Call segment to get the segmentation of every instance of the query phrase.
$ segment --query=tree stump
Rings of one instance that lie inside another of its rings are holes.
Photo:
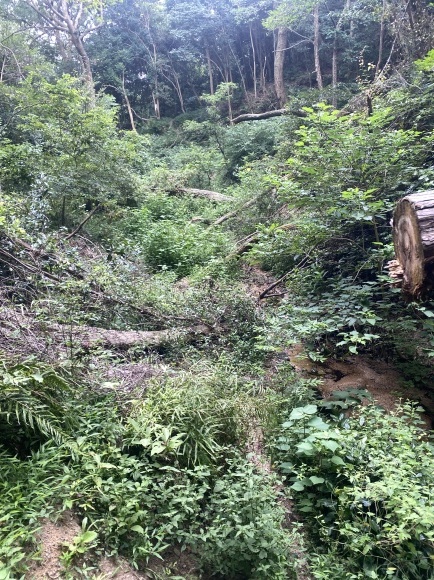
[[[432,286],[433,278],[434,254],[434,189],[409,195],[399,201],[396,207],[393,218],[393,235],[396,257],[403,272],[403,290],[413,296],[419,296]]]

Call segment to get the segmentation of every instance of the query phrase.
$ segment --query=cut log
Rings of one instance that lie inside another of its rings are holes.
[[[255,204],[257,200],[261,197],[262,193],[249,200],[233,211],[229,212],[222,216],[212,223],[209,227],[211,228],[221,224],[230,219],[237,216],[240,211],[249,207]]]
[[[431,287],[433,280],[434,252],[434,189],[409,195],[400,200],[396,207],[393,218],[393,235],[396,257],[403,271],[403,290],[413,296],[418,296]]]
[[[122,331],[82,325],[71,325],[55,323],[50,321],[42,322],[35,320],[33,316],[28,315],[21,311],[4,306],[0,306],[0,347],[4,341],[13,345],[18,341],[26,344],[27,352],[42,352],[50,347],[59,352],[68,347],[80,348],[88,350],[100,346],[116,350],[127,350],[136,346],[146,351],[153,350],[158,351],[169,345],[178,341],[193,342],[202,337],[223,331],[220,327],[211,327],[204,324],[199,324],[188,327],[178,327],[155,331],[136,331],[128,330]]]

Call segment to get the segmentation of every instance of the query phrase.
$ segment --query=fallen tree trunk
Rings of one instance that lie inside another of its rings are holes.
[[[244,238],[238,242],[238,248],[233,252],[226,258],[232,258],[243,254],[250,250],[252,246],[260,241],[261,237],[261,231],[257,231]],[[278,227],[275,231],[286,231],[291,230],[297,228],[292,224],[288,223],[282,225]]]
[[[13,345],[17,341],[28,344],[29,352],[35,351],[42,352],[47,349],[62,350],[66,348],[81,349],[88,349],[100,346],[113,349],[127,350],[133,347],[139,347],[144,350],[159,350],[165,346],[180,340],[187,342],[191,342],[202,336],[208,336],[212,333],[221,330],[202,324],[186,327],[178,327],[155,331],[121,331],[83,325],[73,325],[36,321],[34,317],[23,312],[3,305],[0,309],[0,337]]]
[[[199,325],[187,328],[178,328],[155,331],[127,331],[109,330],[95,327],[81,326],[54,325],[49,327],[50,335],[54,334],[57,340],[73,344],[73,346],[80,347],[87,349],[97,346],[102,346],[110,348],[126,350],[133,347],[140,347],[146,350],[151,349],[158,349],[168,344],[180,339],[187,341],[193,340],[200,335],[210,335],[210,328],[204,325]]]
[[[193,188],[178,188],[168,193],[177,194],[188,194],[192,195],[196,197],[202,197],[207,198],[212,201],[218,202],[222,202],[233,201],[233,198],[224,194],[217,192],[212,191]]]
[[[252,113],[242,114],[232,119],[232,124],[237,124],[241,122],[248,121],[252,121],[266,119],[279,116],[288,115],[292,115],[303,118],[307,117],[307,113],[302,110],[296,111],[292,111],[288,109],[284,108],[283,109],[279,109],[256,114]]]
[[[288,114],[289,111],[286,108],[281,109],[269,111],[262,113],[256,114],[250,113],[246,114],[242,114],[234,118],[232,121],[233,124],[237,124],[241,122],[248,121],[265,119],[283,115]]]
[[[418,296],[431,287],[433,282],[434,254],[434,189],[409,195],[400,200],[396,207],[393,218],[393,235],[396,257],[402,269],[402,286],[403,290],[413,296]]]
[[[255,204],[256,201],[260,198],[262,194],[261,194],[249,200],[233,211],[229,212],[222,216],[212,223],[209,227],[210,228],[220,225],[231,218],[236,217],[241,210],[250,207]]]

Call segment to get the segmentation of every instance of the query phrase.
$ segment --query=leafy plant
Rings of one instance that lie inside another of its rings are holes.
[[[63,429],[71,422],[70,407],[62,401],[66,393],[71,394],[71,387],[54,369],[46,365],[31,363],[8,366],[3,361],[0,373],[0,416],[3,420],[0,427],[1,436],[3,444],[8,446],[17,445],[16,451],[20,452],[20,439],[31,438],[30,432],[40,436],[51,439],[58,443],[62,441],[64,437]]]
[[[97,531],[86,529],[87,523],[87,518],[84,518],[81,526],[82,530],[80,534],[73,539],[71,543],[65,543],[66,550],[62,551],[61,559],[66,567],[70,567],[71,563],[77,556],[81,556],[96,545],[95,541],[98,537]]]
[[[238,457],[229,463],[229,472],[215,481],[209,504],[204,513],[205,522],[209,525],[197,532],[194,541],[194,547],[198,554],[201,564],[205,571],[211,571],[225,578],[258,578],[283,579],[288,577],[288,569],[291,565],[290,548],[293,539],[288,531],[282,529],[283,511],[278,505],[276,494],[270,482],[255,472],[252,465]]]
[[[276,445],[279,455],[283,460],[280,468],[287,474],[300,511],[307,514],[313,526],[312,530],[322,541],[327,548],[346,561],[353,572],[363,569],[366,576],[372,578],[387,576],[398,578],[429,578],[434,554],[434,509],[431,496],[434,483],[430,466],[434,457],[434,447],[420,427],[418,412],[411,404],[402,404],[395,412],[388,414],[373,406],[359,408],[351,417],[342,416],[337,422],[328,420],[319,414],[316,404],[293,410],[283,426],[283,432]]]

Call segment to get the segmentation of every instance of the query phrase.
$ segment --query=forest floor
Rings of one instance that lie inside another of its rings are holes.
[[[329,359],[321,363],[310,360],[305,353],[301,344],[289,347],[278,355],[279,361],[284,357],[301,377],[320,379],[318,388],[320,397],[326,399],[332,397],[334,392],[350,389],[365,389],[370,392],[375,402],[387,410],[393,410],[401,399],[409,399],[423,406],[425,410],[424,418],[427,428],[432,428],[434,415],[434,397],[428,390],[417,388],[408,389],[398,370],[390,363],[363,355],[348,356],[341,360]],[[91,577],[100,579],[129,580],[140,578],[168,578],[174,576],[191,580],[200,578],[194,557],[187,551],[182,552],[174,547],[167,551],[163,562],[154,558],[149,562],[148,572],[136,572],[125,560],[105,558],[91,564],[99,570]],[[70,545],[80,533],[80,525],[73,513],[65,512],[58,522],[43,521],[38,536],[41,546],[40,561],[32,566],[26,576],[28,580],[64,578],[64,568],[61,557],[64,547]],[[176,375],[177,371],[164,361],[164,357],[147,355],[142,359],[112,363],[108,360],[99,361],[95,357],[95,366],[104,380],[116,384],[118,389],[145,393],[147,381],[156,376]],[[269,474],[274,470],[265,449],[263,432],[260,425],[253,425],[250,438],[246,446],[246,454],[258,470]],[[247,295],[256,298],[273,282],[272,276],[256,267],[244,266],[244,289]],[[289,528],[295,523],[301,525],[299,516],[295,513],[292,501],[284,493],[280,493],[280,500],[286,512],[285,526]],[[293,545],[299,563],[297,573],[298,580],[307,580],[311,578],[303,547]],[[272,378],[275,367],[273,361],[269,366],[268,379]],[[265,306],[258,300],[258,309]]]

